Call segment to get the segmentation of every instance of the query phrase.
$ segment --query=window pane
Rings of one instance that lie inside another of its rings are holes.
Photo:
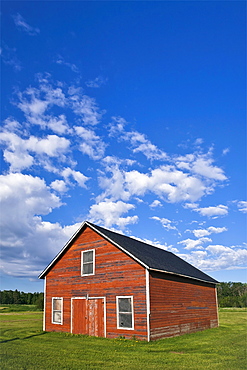
[[[119,316],[119,327],[132,328],[132,314],[126,313],[120,313]]]
[[[119,312],[127,312],[131,313],[132,311],[131,302],[131,298],[119,298]]]
[[[55,311],[57,312],[53,312],[53,322],[60,323],[61,323],[61,312]]]
[[[61,299],[54,299],[53,302],[53,310],[61,310]]]
[[[93,274],[93,263],[87,263],[83,265],[83,274]]]
[[[87,251],[89,252],[84,252],[83,255],[83,260],[84,264],[86,262],[93,262],[93,251]]]

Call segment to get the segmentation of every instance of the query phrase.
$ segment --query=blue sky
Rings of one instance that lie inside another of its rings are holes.
[[[2,129],[0,134],[1,148],[1,230],[2,270],[1,289],[17,289],[25,291],[42,291],[44,283],[36,278],[84,220],[133,236],[173,252],[220,281],[246,281],[246,177],[245,42],[245,1],[83,2],[2,1],[2,25],[1,67],[2,89],[1,113]]]

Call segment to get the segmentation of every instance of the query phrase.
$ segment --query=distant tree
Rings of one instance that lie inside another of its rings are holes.
[[[43,293],[39,293],[38,297],[37,298],[35,303],[36,307],[40,310],[43,310],[44,308],[44,295]]]
[[[217,286],[218,300],[219,307],[247,307],[247,285],[246,283],[236,282],[222,282]]]

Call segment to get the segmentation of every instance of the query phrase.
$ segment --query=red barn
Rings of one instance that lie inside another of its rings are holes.
[[[197,331],[218,326],[218,317],[216,287],[217,281],[170,252],[160,249],[137,240],[111,231],[85,221],[60,252],[38,277],[45,280],[45,286],[44,331],[59,331],[113,338],[121,336],[128,338],[134,337],[148,341]]]

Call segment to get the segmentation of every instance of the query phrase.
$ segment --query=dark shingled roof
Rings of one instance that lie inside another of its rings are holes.
[[[146,268],[150,270],[154,270],[186,277],[210,283],[217,284],[217,281],[193,266],[171,252],[158,248],[138,240],[109,230],[86,221],[72,237],[64,247],[53,260],[40,275],[39,278],[44,278],[47,272],[51,269],[53,265],[66,251],[80,232],[84,232],[83,231],[87,225],[89,227],[118,247],[129,255]]]
[[[152,270],[158,270],[164,272],[180,275],[215,284],[218,283],[217,281],[201,271],[182,259],[171,252],[158,248],[133,238],[114,232],[88,222],[87,223],[94,229],[118,246],[143,264],[148,268]]]

